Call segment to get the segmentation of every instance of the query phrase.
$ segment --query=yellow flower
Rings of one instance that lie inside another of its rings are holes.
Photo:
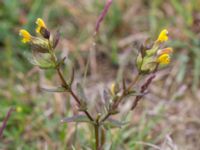
[[[168,39],[168,31],[165,29],[161,31],[159,35],[157,40],[155,41],[161,43],[167,41]]]
[[[32,41],[31,40],[31,34],[27,31],[23,29],[22,29],[19,31],[19,35],[22,36],[22,42],[25,43]]]
[[[21,111],[22,113],[22,107],[21,106],[17,106],[16,108],[16,112],[20,113]]]
[[[168,54],[164,54],[160,55],[157,59],[157,61],[158,63],[166,65],[170,63],[170,55]]]
[[[116,85],[115,83],[112,83],[110,89],[112,95],[114,96],[115,95],[115,91]]]
[[[41,28],[46,28],[46,26],[44,22],[41,18],[38,18],[36,21],[37,26],[36,31],[38,33],[40,33]]]

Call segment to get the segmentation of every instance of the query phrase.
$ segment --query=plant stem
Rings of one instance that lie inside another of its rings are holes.
[[[101,122],[103,122],[112,114],[109,112],[103,117],[105,118],[102,118]]]
[[[92,122],[93,120],[93,118],[92,117],[87,110],[83,110],[83,111]]]
[[[63,86],[68,90],[69,90],[69,92],[78,104],[80,106],[81,105],[81,101],[79,99],[70,87],[70,90],[69,87],[65,79],[64,78],[62,73],[59,67],[56,69],[61,80]],[[87,110],[82,110],[87,116],[92,122],[93,120],[93,118],[92,117]]]
[[[10,108],[9,111],[8,111],[6,116],[4,120],[3,121],[2,126],[0,128],[0,139],[1,139],[3,132],[6,127],[7,122],[9,118],[10,117],[12,112],[13,112],[13,108]]]
[[[78,104],[79,106],[81,105],[81,101],[80,100],[76,95],[71,88],[71,85],[69,86],[63,75],[63,74],[60,68],[60,64],[58,64],[56,56],[52,47],[51,48],[50,40],[49,42],[49,52],[51,56],[52,60],[54,63],[56,67],[56,70],[58,74],[60,79],[61,79],[62,85],[65,89],[69,91],[69,92]],[[86,110],[82,110],[91,121],[95,121],[94,120],[87,110],[85,109]]]
[[[142,75],[138,73],[134,79],[133,80],[128,87],[126,91],[129,91],[132,87],[133,86],[134,86],[141,76]]]
[[[95,133],[95,146],[96,150],[99,150],[99,125],[97,124],[94,125]]]
[[[62,84],[62,86],[65,86],[63,87],[68,88],[68,85],[64,78],[62,73],[60,69],[60,67],[57,67],[56,69],[59,76],[61,80]]]

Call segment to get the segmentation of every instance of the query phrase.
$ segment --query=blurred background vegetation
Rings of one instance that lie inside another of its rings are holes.
[[[166,27],[169,31],[170,41],[166,44],[174,48],[174,54],[173,61],[169,67],[159,72],[154,83],[150,88],[150,92],[135,111],[127,115],[126,104],[122,108],[122,115],[118,117],[124,120],[130,121],[130,124],[118,129],[111,130],[107,137],[106,149],[119,150],[123,149],[138,150],[151,150],[171,147],[176,150],[176,146],[182,150],[197,150],[200,146],[200,124],[199,119],[200,111],[199,107],[200,97],[199,91],[200,69],[200,0],[170,0],[166,1],[160,0],[114,0],[110,9],[104,21],[101,26],[96,42],[95,51],[92,47],[93,41],[92,37],[96,21],[105,4],[105,0],[15,0],[0,0],[0,116],[1,123],[10,107],[16,108],[16,111],[12,113],[0,143],[0,149],[5,150],[11,150],[15,149],[20,150],[61,149],[87,149],[94,144],[93,138],[90,134],[90,130],[86,125],[72,124],[61,124],[60,119],[64,117],[70,116],[78,111],[74,108],[75,104],[70,101],[68,94],[55,94],[42,92],[39,88],[43,85],[54,85],[59,82],[53,71],[43,71],[31,65],[27,60],[24,54],[29,53],[30,49],[28,46],[21,44],[18,34],[19,29],[24,28],[30,31],[34,34],[35,26],[35,20],[39,17],[44,19],[50,29],[54,31],[60,30],[62,37],[60,41],[57,53],[62,56],[67,56],[67,64],[65,68],[65,73],[66,77],[70,74],[69,70],[74,66],[76,73],[76,80],[79,81],[84,78],[84,84],[92,104],[100,97],[103,87],[109,87],[112,81],[121,79],[124,71],[127,79],[131,79],[136,71],[134,66],[138,45],[149,37],[156,39],[159,31]]]

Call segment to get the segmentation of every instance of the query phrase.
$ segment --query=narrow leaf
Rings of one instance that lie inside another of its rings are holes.
[[[134,90],[131,91],[130,90],[127,96],[143,96],[148,93],[145,93],[147,92],[143,93],[139,92]]]
[[[106,128],[120,128],[124,125],[128,123],[126,122],[124,122],[117,120],[109,118],[103,123]]]
[[[84,115],[75,115],[75,116],[64,118],[61,120],[62,123],[67,122],[65,123],[76,122],[84,122],[91,123],[90,119],[86,116]]]
[[[46,87],[41,87],[41,89],[46,91],[49,92],[66,92],[66,89],[63,87],[50,87],[52,88]]]

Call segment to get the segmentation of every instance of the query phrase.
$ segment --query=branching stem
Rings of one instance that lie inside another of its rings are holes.
[[[101,122],[103,122],[108,118],[110,118],[108,117],[113,114],[112,113],[111,111],[114,109],[118,109],[117,108],[119,104],[131,89],[137,82],[141,76],[142,75],[138,73],[136,76],[129,85],[128,88],[124,89],[123,90],[122,95],[114,102],[112,106],[112,110],[108,111],[108,112],[101,120]]]
[[[50,40],[49,43],[49,52],[51,56],[52,60],[54,63],[56,67],[56,70],[60,79],[62,83],[62,85],[68,92],[69,90],[69,92],[74,99],[78,104],[79,108],[81,106],[81,102],[77,95],[75,94],[71,87],[72,86],[68,84],[64,77],[62,72],[60,68],[60,65],[57,61],[57,59],[54,53],[54,51],[50,43]],[[83,109],[83,111],[81,108],[81,112],[82,110],[86,115],[91,121],[95,121],[94,120],[90,114],[87,110],[88,109]]]

